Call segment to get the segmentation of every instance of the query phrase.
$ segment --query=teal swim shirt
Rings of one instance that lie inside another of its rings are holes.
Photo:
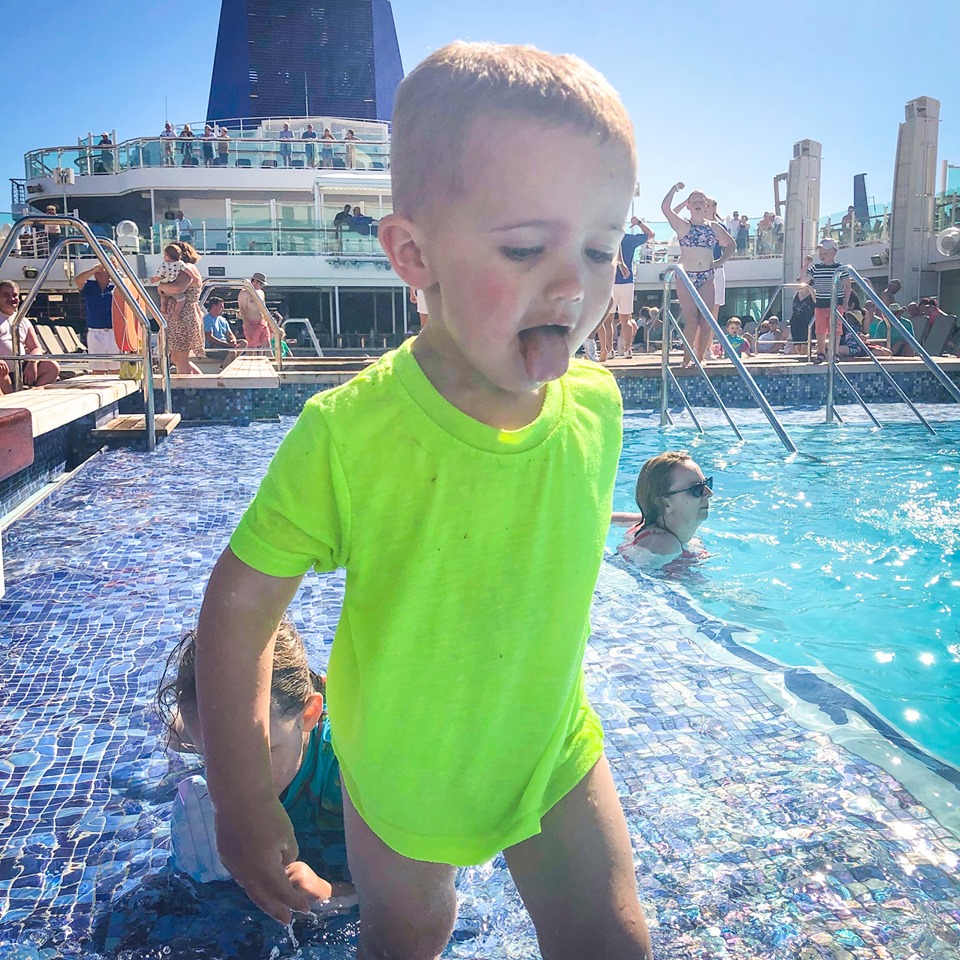
[[[424,376],[407,343],[346,384],[313,397],[277,451],[259,490],[229,542],[240,561],[277,578],[346,568],[345,597],[328,668],[327,691],[343,785],[364,821],[388,846],[408,858],[461,865],[475,864],[539,832],[542,816],[583,778],[602,754],[602,728],[585,695],[582,661],[589,630],[589,611],[609,522],[622,427],[620,394],[610,373],[595,365],[574,360],[566,376],[547,385],[540,416],[521,430],[503,431],[475,421],[447,402]]]

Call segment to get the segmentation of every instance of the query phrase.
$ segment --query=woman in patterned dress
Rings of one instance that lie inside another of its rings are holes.
[[[195,264],[200,260],[199,255],[190,243],[181,240],[175,245],[180,248],[184,266],[175,281],[159,285],[158,291],[165,299],[164,317],[167,322],[167,348],[177,374],[198,374],[202,372],[190,359],[191,352],[198,357],[204,356],[203,315],[199,305],[199,298],[202,286],[202,277]],[[185,299],[181,302],[179,313],[171,306],[176,302],[173,298],[180,294],[185,294]]]

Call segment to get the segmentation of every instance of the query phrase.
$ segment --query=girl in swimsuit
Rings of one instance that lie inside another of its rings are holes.
[[[707,556],[700,541],[694,538],[696,530],[709,514],[709,502],[712,496],[712,478],[705,478],[699,467],[685,451],[667,451],[647,461],[639,473],[636,489],[636,502],[642,513],[614,513],[612,519],[613,524],[630,526],[618,548],[618,555],[640,566],[659,567],[678,559],[691,560]]]
[[[713,311],[715,296],[714,280],[715,248],[717,244],[725,249],[735,250],[735,241],[720,223],[705,220],[708,200],[703,191],[693,190],[679,209],[686,207],[690,214],[690,220],[682,219],[672,208],[674,197],[685,185],[679,181],[668,192],[661,205],[662,212],[676,232],[681,249],[680,264],[693,282],[709,311]],[[692,297],[683,284],[677,284],[677,294],[683,314],[685,334],[699,362],[703,363],[709,349],[712,333],[709,323],[700,313]],[[683,366],[688,368],[693,363],[685,350]]]

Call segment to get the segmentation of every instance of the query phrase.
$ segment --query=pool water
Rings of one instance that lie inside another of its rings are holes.
[[[937,438],[908,420],[877,431],[859,422],[833,427],[807,422],[789,424],[791,437],[804,455],[788,457],[766,426],[749,427],[741,444],[728,429],[715,428],[700,436],[687,429],[651,430],[652,418],[628,414],[614,509],[635,510],[634,487],[644,460],[666,449],[688,449],[715,484],[710,516],[699,533],[711,556],[681,580],[696,605],[713,616],[744,628],[737,641],[791,666],[823,666],[900,731],[931,753],[960,769],[960,422],[955,417],[936,423]],[[607,544],[615,548],[623,532],[613,530]]]
[[[855,575],[851,543],[866,543],[881,520],[859,520],[851,533],[830,527],[792,544],[786,519],[815,513],[792,495],[801,491],[814,506],[835,503],[821,488],[857,476],[856,451],[910,440],[911,428],[896,427],[880,439],[865,429],[810,427],[804,438],[837,467],[784,460],[759,428],[742,447],[717,434],[696,443],[687,430],[661,435],[646,418],[632,418],[617,498],[626,508],[632,478],[645,455],[669,445],[688,445],[718,479],[716,507],[703,533],[713,556],[680,582],[641,575],[611,560],[602,565],[585,668],[589,692],[607,731],[607,751],[633,839],[638,881],[658,956],[692,958],[957,957],[960,940],[960,840],[917,799],[924,790],[940,795],[944,809],[960,798],[956,785],[911,758],[915,786],[839,745],[838,724],[885,749],[871,710],[849,711],[841,691],[827,683],[797,713],[778,694],[815,674],[774,663],[821,663],[830,643],[810,627],[818,653],[794,640],[797,621],[816,614],[831,590],[847,599],[840,620],[872,579]],[[344,958],[352,956],[357,917],[296,921],[294,935],[257,911],[233,884],[198,886],[170,871],[168,819],[177,783],[193,769],[166,754],[151,702],[166,654],[181,632],[194,625],[208,574],[292,420],[179,430],[152,455],[115,450],[98,457],[42,504],[3,533],[8,593],[0,608],[0,957],[43,958]],[[445,957],[537,958],[536,937],[500,856],[460,876],[461,922]],[[949,637],[949,618],[937,615],[920,636],[935,662],[916,667],[925,693],[888,685],[889,663],[862,654],[863,698],[889,701],[889,718],[919,740],[938,723],[902,721],[897,709],[935,714],[923,697],[950,697]],[[342,599],[343,576],[307,576],[291,610],[316,668],[325,667]],[[899,521],[922,532],[931,506],[947,518],[956,489],[926,487],[925,470],[916,475],[911,512]],[[949,594],[926,570],[890,528],[907,565],[910,604],[947,605]],[[912,659],[898,627],[879,637],[876,622],[860,640],[860,650],[892,653],[898,666]],[[908,542],[936,543],[941,573],[949,569],[949,536],[937,525]],[[915,456],[951,467],[947,429],[940,441],[917,447]],[[893,553],[875,546],[868,570],[904,574]],[[832,666],[854,688],[862,680],[840,662]],[[817,537],[832,546],[815,562]],[[822,614],[834,634],[848,629]]]

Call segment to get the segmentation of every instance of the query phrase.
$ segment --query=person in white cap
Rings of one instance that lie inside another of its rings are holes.
[[[256,294],[246,289],[241,290],[238,296],[238,311],[242,320],[243,337],[247,342],[249,349],[269,349],[271,344],[270,329],[265,316],[265,289],[268,284],[265,275],[261,272],[254,272],[249,280]]]
[[[851,294],[851,280],[843,265],[837,262],[838,241],[828,237],[821,240],[818,247],[819,262],[814,264],[812,256],[807,256],[805,260],[806,274],[815,293],[815,331],[817,339],[817,354],[814,363],[822,363],[826,358],[827,335],[830,328],[830,309],[834,278],[839,274],[843,279],[842,292],[838,301],[838,310],[841,314],[846,312]],[[834,327],[837,337],[841,331],[842,324],[838,318]]]

